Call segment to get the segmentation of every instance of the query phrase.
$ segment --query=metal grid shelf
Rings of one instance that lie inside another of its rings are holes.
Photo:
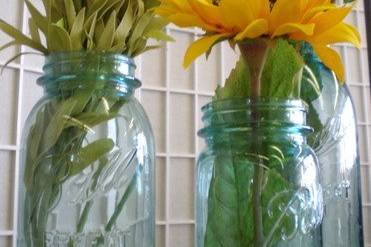
[[[197,136],[197,131],[201,126],[201,116],[200,107],[212,97],[216,82],[223,82],[238,56],[229,50],[228,44],[218,45],[207,64],[208,72],[204,68],[206,61],[198,60],[189,71],[183,71],[180,66],[181,58],[178,54],[183,54],[186,45],[203,33],[199,30],[189,29],[180,29],[170,24],[167,30],[171,34],[175,36],[178,42],[166,44],[162,50],[144,56],[137,59],[138,69],[138,76],[142,81],[144,85],[136,94],[145,106],[152,122],[157,136],[157,144],[158,176],[164,179],[158,182],[158,199],[157,204],[159,208],[156,225],[157,231],[157,247],[194,247],[194,228],[195,222],[193,209],[194,205],[193,194],[193,189],[195,162],[197,155],[203,148],[203,144]],[[347,74],[348,84],[353,94],[359,119],[360,143],[363,147],[361,151],[364,201],[363,203],[366,239],[366,246],[371,247],[371,202],[364,198],[371,200],[371,154],[366,150],[371,150],[371,106],[367,58],[366,51],[366,42],[363,42],[361,52],[356,51],[348,45],[337,46],[344,58],[345,65],[348,69]],[[17,190],[20,140],[24,116],[28,113],[31,101],[26,97],[41,92],[32,82],[26,85],[25,81],[31,80],[42,73],[41,65],[27,57],[22,57],[16,62],[9,64],[9,69],[15,76],[15,82],[17,86],[15,91],[16,105],[14,120],[8,119],[2,120],[15,127],[13,140],[3,141],[2,136],[7,129],[0,125],[0,154],[7,154],[14,157],[11,164],[6,164],[0,159],[0,172],[2,167],[9,166],[9,174],[0,174],[0,196],[3,188],[10,188],[14,194]],[[0,200],[0,247],[16,247],[15,239],[17,226],[17,197],[8,194],[9,198],[5,198],[7,214],[11,216],[10,222],[3,222],[1,218],[4,204]],[[365,38],[364,21],[364,11],[362,5],[353,12],[351,22],[360,28]],[[22,14],[18,16],[23,31],[27,32],[27,18],[28,14],[21,0],[16,0],[10,4],[21,4]],[[184,172],[181,181],[174,182],[176,168],[182,168]],[[148,73],[147,61],[155,63],[158,68]],[[183,104],[186,111],[174,112],[174,104]],[[0,0],[1,5],[10,3],[6,0]],[[174,139],[181,139],[186,144],[180,144]],[[11,13],[11,9],[6,9],[12,17],[18,13]],[[0,59],[0,65],[4,64],[4,59]],[[4,110],[0,107],[0,117]],[[207,76],[214,73],[213,79]],[[23,46],[20,51],[27,51]],[[2,186],[8,180],[7,186]],[[185,204],[180,206],[178,201]],[[177,162],[183,166],[178,167]],[[157,77],[154,82],[152,77]]]

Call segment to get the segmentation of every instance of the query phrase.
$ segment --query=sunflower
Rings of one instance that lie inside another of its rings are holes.
[[[262,37],[272,39],[283,37],[294,41],[305,41],[311,44],[317,54],[324,64],[333,70],[342,82],[344,78],[344,68],[339,54],[328,46],[337,43],[348,42],[360,48],[360,35],[354,27],[344,22],[345,17],[352,11],[352,5],[337,6],[329,0],[279,0],[275,1],[269,0],[161,0],[161,4],[155,9],[156,13],[167,18],[171,22],[180,27],[197,27],[205,30],[205,35],[193,43],[186,52],[184,60],[184,67],[188,67],[195,59],[212,48],[217,43],[228,39],[233,44],[246,40]]]

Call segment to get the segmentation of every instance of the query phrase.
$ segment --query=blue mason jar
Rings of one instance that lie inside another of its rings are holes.
[[[311,246],[328,247],[360,247],[364,246],[363,238],[362,217],[362,207],[359,152],[357,144],[357,131],[356,116],[351,96],[346,85],[340,85],[333,72],[326,67],[309,51],[306,55],[308,63],[312,70],[316,71],[321,84],[320,96],[314,100],[309,102],[309,124],[315,127],[316,131],[309,136],[309,143],[316,153],[319,159],[321,175],[321,183],[324,193],[324,216],[323,221],[317,231],[312,237],[316,239]]]
[[[235,99],[223,101],[214,101],[203,108],[203,121],[205,126],[198,134],[205,139],[207,146],[199,157],[197,169],[197,247],[245,247],[290,246],[294,247],[303,246],[308,243],[307,237],[313,234],[322,220],[323,210],[323,196],[320,181],[319,169],[316,155],[307,143],[307,136],[311,133],[312,129],[308,127],[306,122],[307,110],[306,104],[298,100],[269,100],[261,99],[254,101],[247,99]]]
[[[154,247],[154,143],[150,123],[141,105],[134,97],[134,92],[141,84],[135,77],[135,64],[131,58],[116,54],[75,52],[76,53],[57,53],[47,56],[43,75],[37,83],[45,89],[45,96],[35,105],[28,118],[23,132],[19,196],[19,215],[17,247],[53,247],[57,246],[76,247],[104,246],[127,247]]]

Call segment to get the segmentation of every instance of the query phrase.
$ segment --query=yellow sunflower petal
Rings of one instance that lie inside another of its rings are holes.
[[[196,12],[198,16],[206,22],[210,24],[219,24],[220,22],[220,12],[219,8],[206,0],[183,0],[188,2],[192,9]]]
[[[317,34],[319,34],[337,25],[342,22],[351,11],[353,9],[350,7],[344,7],[342,8],[336,8],[330,9],[324,12],[321,12],[310,19],[309,23],[313,23],[316,25],[315,32]]]
[[[239,30],[243,30],[246,25],[250,22],[255,19],[254,13],[252,12],[253,6],[251,6],[247,5],[247,1],[245,0],[235,0],[231,1],[221,1],[219,5],[219,7],[223,23],[223,25],[231,29],[238,27]]]
[[[179,13],[167,17],[168,21],[169,21],[175,24],[180,27],[199,27],[209,32],[216,32],[220,30],[213,26],[203,22],[198,16],[194,16],[189,14],[183,13]]]
[[[270,13],[270,1],[268,0],[262,0],[256,1],[258,0],[244,0],[245,3],[244,6],[248,6],[247,7],[250,11],[253,17],[253,19],[261,18],[265,18],[267,19]]]
[[[307,0],[308,2],[307,1],[307,6],[308,8],[312,8],[323,5],[330,4],[331,2],[331,0]]]
[[[301,14],[302,2],[304,0],[277,0],[275,3],[270,16],[270,33],[274,33],[275,29],[280,26],[286,23],[299,22],[301,18]]]
[[[302,21],[303,23],[307,23],[312,18],[320,12],[324,12],[330,9],[336,8],[336,5],[332,4],[325,4],[327,5],[316,6],[318,7],[310,8],[308,9],[303,16]]]
[[[270,1],[268,0],[263,0],[259,1],[255,1],[258,2],[261,4],[260,7],[260,13],[259,17],[262,17],[268,19],[270,14]],[[252,0],[254,1],[256,0]]]
[[[272,36],[272,38],[279,36],[280,36],[293,33],[301,33],[305,35],[313,35],[314,30],[315,26],[314,24],[304,24],[292,23],[288,23],[280,26],[276,29]]]
[[[251,39],[256,38],[268,32],[268,21],[264,19],[259,19],[254,21],[249,25],[240,33],[234,38],[237,42],[238,41],[245,39]]]
[[[218,35],[206,36],[196,41],[188,48],[184,58],[183,66],[186,68],[197,58],[207,51],[219,40],[227,36],[225,35],[227,34],[216,34]]]
[[[345,78],[345,73],[343,64],[341,58],[338,53],[334,50],[326,46],[322,45],[313,45],[313,47],[316,53],[323,63],[329,68],[334,71],[340,82],[344,82]]]
[[[354,27],[350,25],[345,23],[342,23],[337,25],[329,30],[313,38],[313,42],[326,45],[338,43],[347,42],[352,44],[359,48],[361,45],[361,38],[359,33]]]

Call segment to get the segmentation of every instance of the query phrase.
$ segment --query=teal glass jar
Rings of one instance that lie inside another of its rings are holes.
[[[312,130],[306,124],[307,109],[305,104],[301,101],[264,100],[254,101],[247,99],[236,99],[224,101],[214,101],[203,108],[203,121],[205,126],[198,134],[206,140],[207,146],[198,159],[197,172],[197,247],[219,247],[223,246],[244,247],[290,246],[294,247],[303,246],[311,240],[306,238],[312,235],[322,220],[323,210],[323,197],[320,182],[319,169],[316,155],[307,144],[307,136]]]
[[[104,246],[127,247],[154,247],[154,141],[149,121],[141,105],[134,97],[134,92],[141,84],[135,77],[135,65],[132,59],[121,55],[104,53],[91,53],[78,52],[50,54],[46,59],[43,76],[37,81],[45,90],[45,95],[35,106],[28,117],[23,133],[21,157],[21,175],[19,187],[19,211],[17,247],[53,247],[57,246],[76,247]]]
[[[310,111],[309,118],[309,124],[315,128],[315,132],[309,136],[309,143],[316,153],[319,159],[321,175],[321,183],[324,193],[324,216],[323,221],[314,236],[316,240],[312,246],[327,247],[360,247],[364,246],[363,238],[360,166],[359,151],[357,145],[357,131],[356,116],[352,99],[348,89],[346,85],[340,86],[333,72],[320,63],[320,62],[310,51],[306,56],[312,69],[318,71],[318,76],[321,83],[321,92],[318,98],[309,102]]]

